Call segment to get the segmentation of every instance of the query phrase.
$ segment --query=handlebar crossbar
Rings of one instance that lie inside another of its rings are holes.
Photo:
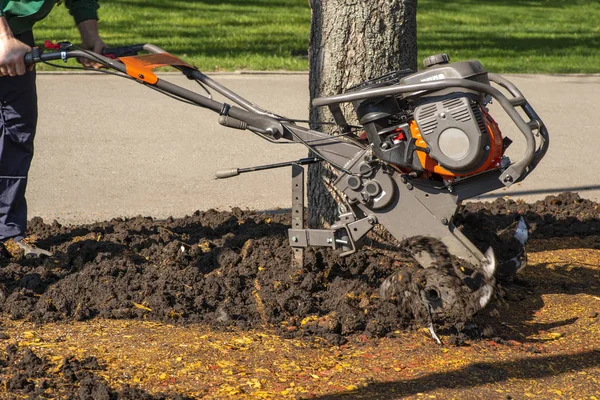
[[[106,67],[127,75],[141,83],[150,86],[174,96],[185,100],[229,118],[224,118],[230,123],[225,125],[239,128],[244,126],[253,131],[279,139],[284,134],[284,129],[277,116],[244,99],[240,96],[209,78],[194,67],[169,54],[159,47],[149,44],[143,44],[106,49],[102,54],[72,48],[67,43],[67,48],[58,51],[44,52],[39,48],[33,48],[24,58],[26,65],[56,60],[85,59],[102,64]],[[243,108],[236,107],[212,99],[174,84],[163,79],[158,79],[151,70],[160,66],[172,66],[179,69],[190,79],[196,80],[212,88]],[[147,55],[135,56],[141,51],[151,53]]]

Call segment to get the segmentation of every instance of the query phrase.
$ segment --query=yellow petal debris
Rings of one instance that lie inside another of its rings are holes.
[[[26,339],[32,339],[36,337],[36,333],[33,331],[26,331],[23,333],[23,337]]]
[[[133,302],[132,302],[134,306],[135,307],[139,309],[140,309],[151,312],[152,310],[152,309],[142,304],[137,303]]]
[[[553,333],[548,333],[546,336],[546,340],[556,340],[562,338],[563,335],[561,333],[555,332],[551,332]]]

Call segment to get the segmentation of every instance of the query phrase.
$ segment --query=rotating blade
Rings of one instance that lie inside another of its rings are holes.
[[[522,216],[520,217],[514,232],[513,235],[513,242],[519,247],[515,255],[511,258],[502,262],[499,266],[498,276],[502,279],[509,281],[513,280],[516,276],[527,264],[527,259],[526,244],[529,237],[528,227]]]
[[[481,266],[481,271],[485,278],[486,282],[478,292],[479,297],[478,302],[481,310],[490,302],[494,291],[494,285],[493,285],[497,262],[493,249],[490,246],[485,253],[486,260]]]

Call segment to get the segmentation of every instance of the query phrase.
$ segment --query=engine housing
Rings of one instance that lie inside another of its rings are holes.
[[[504,151],[501,133],[496,123],[487,112],[484,93],[462,88],[451,87],[436,92],[407,94],[364,99],[353,103],[358,118],[364,129],[376,157],[405,171],[429,172],[440,175],[445,179],[451,180],[455,177],[463,177],[499,167]],[[478,61],[447,63],[447,57],[435,57],[426,69],[420,72],[400,70],[369,81],[347,91],[352,92],[392,85],[407,85],[449,79],[465,79],[489,84],[488,73]]]
[[[455,173],[467,173],[477,170],[487,158],[491,150],[490,135],[486,126],[482,110],[478,103],[467,94],[463,93],[456,93],[438,98],[430,98],[415,108],[414,119],[419,128],[422,138],[429,150],[429,156],[446,169]]]

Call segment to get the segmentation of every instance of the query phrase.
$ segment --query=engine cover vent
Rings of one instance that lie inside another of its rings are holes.
[[[438,111],[437,103],[425,105],[417,110],[415,114],[417,120],[422,120],[423,124],[418,126],[423,134],[426,135],[433,133],[437,129],[438,123],[435,117]]]
[[[485,150],[490,141],[481,110],[471,96],[462,93],[439,97],[426,98],[427,102],[415,108],[414,116],[422,136],[430,150],[429,156],[445,168],[456,173],[465,173],[476,170],[485,159],[490,150]]]
[[[483,134],[487,134],[488,132],[486,125],[484,121],[483,113],[477,103],[471,103],[471,107],[474,114],[480,130]]]
[[[419,109],[417,118],[422,119],[430,118],[434,116],[436,114],[437,110],[437,104],[431,104],[429,105],[425,105],[421,108]]]
[[[462,108],[458,109],[451,110],[451,114],[454,119],[463,122],[467,122],[471,120],[471,115],[468,108]]]
[[[463,104],[462,99],[460,98],[452,98],[454,99],[450,99],[442,101],[443,108],[450,109],[462,106]]]
[[[422,134],[427,135],[431,134],[436,130],[438,125],[437,120],[430,120],[426,122],[419,126]]]

